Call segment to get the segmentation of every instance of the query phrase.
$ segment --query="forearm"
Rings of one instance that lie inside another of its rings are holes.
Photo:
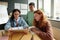
[[[7,30],[11,27],[9,26],[5,26],[5,28],[3,29]]]
[[[35,28],[31,30],[38,35],[38,36],[44,40],[53,40],[53,38],[50,32],[44,32],[38,29]]]
[[[51,33],[49,32],[45,32],[39,31],[39,32],[38,36],[43,39],[46,40],[53,40],[53,37]]]

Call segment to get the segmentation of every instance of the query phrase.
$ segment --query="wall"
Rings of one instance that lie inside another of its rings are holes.
[[[9,14],[14,8],[14,3],[19,3],[28,4],[28,0],[0,0],[0,5],[2,1],[3,2],[5,3],[6,1],[8,4],[8,9],[7,7],[8,13]],[[3,29],[4,29],[4,25],[6,24],[0,24],[0,30]]]
[[[50,20],[53,27],[59,28],[60,30],[60,21]]]
[[[0,0],[0,2],[8,2],[8,6],[7,11],[8,9],[8,13],[9,15],[10,11],[11,13],[14,8],[14,3],[19,3],[28,4],[28,0],[5,0],[7,1],[3,0]]]
[[[60,29],[60,21],[50,20],[48,21],[50,21],[52,26]],[[25,20],[26,20],[26,15],[22,15]]]
[[[1,1],[4,2],[8,2],[9,6],[8,4],[8,13],[10,13],[14,8],[14,3],[21,3],[28,4],[28,0],[0,0],[1,3]],[[60,22],[51,20],[50,19],[52,26],[59,28],[60,28]],[[26,16],[24,14],[23,16],[25,19],[26,21]]]

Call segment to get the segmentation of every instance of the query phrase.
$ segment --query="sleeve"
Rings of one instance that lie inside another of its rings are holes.
[[[42,39],[47,40],[53,40],[53,34],[51,26],[52,25],[48,22],[46,25],[46,32],[39,31],[39,35]]]
[[[23,26],[22,24],[23,27],[28,27],[28,25],[24,19],[23,18],[22,16],[22,22]]]
[[[38,28],[34,29],[37,33],[38,31],[38,34],[37,35],[44,40],[53,40],[53,34],[52,30],[51,25],[52,24],[48,23],[46,25],[46,32],[44,32],[40,30],[36,29]]]
[[[28,11],[26,17],[26,21],[28,25],[28,19],[29,21],[28,16],[30,12],[31,11]]]
[[[28,24],[28,11],[26,17],[26,21]]]
[[[11,26],[11,24],[9,19],[4,28],[6,30],[8,30]]]

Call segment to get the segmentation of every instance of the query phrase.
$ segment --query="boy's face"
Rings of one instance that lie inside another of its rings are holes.
[[[35,10],[34,9],[34,6],[33,5],[29,5],[30,12],[31,11]]]

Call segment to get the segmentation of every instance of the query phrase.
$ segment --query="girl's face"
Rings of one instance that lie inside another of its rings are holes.
[[[36,13],[34,15],[34,19],[37,21],[39,21],[41,17],[42,16]]]
[[[15,13],[14,11],[14,15],[13,13],[15,19],[19,19],[18,18],[20,14],[17,10]]]

